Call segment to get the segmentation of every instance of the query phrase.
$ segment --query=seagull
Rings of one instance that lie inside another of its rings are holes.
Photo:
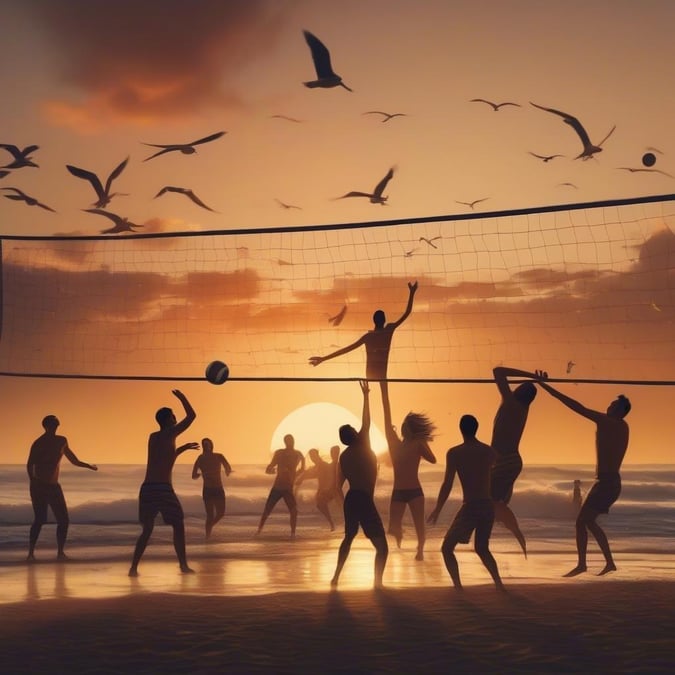
[[[671,178],[674,178],[674,176],[664,171],[658,169],[648,168],[643,168],[621,167],[617,167],[618,170],[624,170],[628,171],[632,173],[639,172],[656,172]]]
[[[567,368],[566,370],[567,374],[570,374],[573,368],[576,364],[573,361],[569,360],[567,364]]]
[[[288,116],[281,114],[275,114],[270,116],[270,118],[276,119],[280,119],[295,123],[302,123],[304,120],[299,119]]]
[[[390,121],[392,118],[400,116],[408,116],[404,113],[392,113],[392,114],[382,111],[368,111],[363,113],[363,115],[370,115],[375,114],[384,116],[381,122],[384,123]]]
[[[329,88],[337,86],[341,86],[351,92],[354,91],[344,84],[341,77],[334,72],[331,65],[330,54],[327,48],[317,37],[307,30],[303,30],[305,40],[310,49],[317,77],[317,80],[309,81],[302,83],[309,88]]]
[[[556,158],[560,157],[564,157],[565,156],[561,154],[545,155],[540,155],[536,153],[529,151],[528,151],[530,155],[542,160],[545,164],[546,163]]]
[[[196,152],[196,150],[193,146],[213,141],[221,137],[227,133],[226,131],[221,131],[208,136],[186,144],[169,144],[165,145],[161,144],[142,143],[147,146],[152,147],[163,148],[161,150],[143,160],[146,161],[166,153],[174,151],[178,151],[184,154],[192,154]]]
[[[0,168],[7,169],[15,169],[25,167],[38,167],[38,165],[33,162],[30,154],[40,147],[36,145],[30,145],[21,150],[17,146],[10,144],[0,144],[0,147],[6,150],[15,157],[13,162]]]
[[[559,186],[569,187],[574,189],[578,189],[578,187],[576,184],[569,182],[563,182],[556,184]]]
[[[442,238],[441,236],[437,236],[430,239],[424,237],[420,237],[418,241],[423,241],[427,243],[427,244],[435,249],[439,248],[433,243],[433,242]]]
[[[476,204],[486,201],[486,200],[490,198],[484,198],[480,199],[477,199],[470,202],[459,201],[455,200],[457,202],[456,203],[467,206],[473,210]]]
[[[97,195],[99,199],[91,205],[96,208],[103,208],[109,203],[114,196],[123,195],[127,193],[110,193],[110,189],[113,181],[121,174],[129,161],[128,157],[118,165],[111,173],[108,177],[104,188],[100,180],[96,174],[87,170],[70,165],[65,165],[69,172],[76,177],[89,181]]]
[[[138,225],[131,222],[126,218],[118,216],[118,215],[108,211],[96,208],[92,208],[90,209],[84,209],[86,212],[104,216],[108,218],[114,222],[114,227],[102,230],[101,229],[101,234],[114,234],[127,231],[132,232],[137,228],[143,227],[143,225]]]
[[[216,212],[199,199],[191,189],[187,188],[171,186],[165,186],[155,195],[155,199],[168,192],[172,192],[182,194],[186,196],[197,205],[207,210],[214,212]]]
[[[616,127],[615,124],[602,141],[597,146],[592,144],[587,132],[577,118],[564,112],[551,108],[549,108],[530,102],[532,106],[557,115],[563,118],[564,122],[571,126],[577,133],[583,145],[583,151],[574,159],[580,159],[587,160],[595,154],[602,151],[602,145],[612,134]]]
[[[334,316],[328,318],[328,322],[335,326],[339,326],[343,320],[346,314],[347,310],[347,305],[344,305],[340,312]]]
[[[470,102],[481,102],[486,104],[492,107],[495,112],[499,111],[500,108],[504,106],[510,106],[521,107],[521,105],[517,103],[508,101],[499,103],[495,103],[491,101],[484,99],[480,98],[470,99]]]
[[[9,190],[14,191],[15,194],[5,194],[4,197],[16,201],[23,201],[30,206],[37,206],[48,211],[55,212],[55,210],[48,206],[40,202],[36,199],[26,194],[17,188],[13,187],[4,187],[0,190]]]
[[[351,191],[336,199],[342,199],[350,197],[367,197],[371,203],[375,204],[386,205],[387,196],[383,196],[382,194],[387,185],[387,184],[394,174],[394,167],[392,167],[381,181],[376,186],[372,194],[358,191]]]
[[[413,248],[413,249],[406,251],[403,252],[404,257],[412,257],[414,253],[419,249],[417,248]]]
[[[275,197],[275,201],[279,204],[279,206],[286,210],[292,209],[303,210],[299,206],[291,204],[286,203],[276,198]]]

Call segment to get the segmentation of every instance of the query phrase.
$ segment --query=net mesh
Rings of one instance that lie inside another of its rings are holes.
[[[12,374],[97,377],[202,378],[206,364],[216,358],[227,362],[233,379],[348,378],[365,375],[363,347],[313,368],[307,360],[348,345],[373,328],[372,313],[381,308],[389,321],[396,321],[406,308],[409,281],[420,282],[411,316],[395,331],[389,361],[389,378],[427,381],[484,378],[496,364],[543,369],[562,377],[617,380],[673,380],[675,329],[675,195],[484,214],[312,227],[103,237],[2,237],[0,372]]]

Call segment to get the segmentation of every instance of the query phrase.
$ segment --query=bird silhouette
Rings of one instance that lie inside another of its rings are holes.
[[[19,189],[14,187],[2,187],[0,190],[13,191],[15,194],[5,194],[4,197],[11,200],[24,202],[30,206],[36,206],[48,211],[55,212],[54,209],[40,202],[35,198],[28,195]]]
[[[351,92],[353,90],[344,84],[341,77],[333,71],[329,52],[325,45],[314,35],[305,29],[303,32],[306,42],[310,49],[317,77],[317,79],[312,81],[302,82],[307,88],[329,88],[337,86],[341,86]]]
[[[404,257],[412,257],[414,253],[418,250],[418,248],[414,248],[403,252]]]
[[[299,119],[281,114],[273,114],[275,115],[270,115],[270,118],[283,120],[295,123],[302,123],[304,120]]]
[[[571,182],[560,182],[562,183],[558,183],[557,186],[569,187],[574,189],[578,189],[578,186],[575,184]]]
[[[407,113],[389,113],[382,111],[377,111],[368,111],[363,113],[363,115],[370,115],[374,114],[383,116],[383,119],[380,121],[383,123],[387,122],[396,117],[403,116],[407,116]]]
[[[563,118],[564,122],[572,127],[578,135],[583,145],[583,151],[574,159],[583,159],[584,161],[590,158],[595,154],[602,151],[602,145],[612,134],[616,127],[615,124],[602,141],[597,145],[592,144],[588,134],[585,129],[577,118],[567,113],[551,108],[546,107],[530,102],[532,106],[559,116]]]
[[[352,197],[367,197],[371,203],[376,204],[385,205],[388,198],[388,196],[383,196],[383,192],[387,185],[387,184],[394,174],[394,167],[392,167],[385,176],[376,186],[372,194],[358,191],[351,191],[336,199],[342,199]]]
[[[540,159],[545,163],[546,163],[556,158],[560,157],[564,157],[564,155],[560,154],[546,155],[542,155],[529,151],[528,151],[530,155],[534,156],[536,158]]]
[[[98,199],[92,206],[96,208],[103,208],[109,203],[114,196],[125,195],[127,193],[110,193],[112,183],[122,172],[130,159],[128,157],[116,167],[107,178],[106,183],[104,187],[97,175],[90,171],[70,165],[65,166],[73,176],[89,181],[97,195]]]
[[[91,209],[85,209],[86,212],[103,216],[113,221],[114,225],[113,227],[107,229],[101,230],[101,234],[113,234],[127,231],[132,232],[144,226],[131,223],[128,218],[122,217],[114,213],[104,210],[96,208]]]
[[[283,202],[277,198],[275,198],[275,200],[279,206],[286,210],[292,209],[303,210],[299,206]]]
[[[570,374],[573,368],[576,364],[573,361],[569,360],[567,364],[567,368],[566,370],[567,374]]]
[[[620,170],[624,170],[628,171],[632,173],[639,172],[647,172],[658,173],[666,176],[674,179],[674,176],[666,172],[659,169],[648,168],[644,168],[638,167],[639,168],[627,167],[616,167]]]
[[[435,249],[439,248],[433,243],[433,242],[442,238],[441,236],[432,237],[431,239],[420,236],[419,241],[423,241]]]
[[[143,160],[144,162],[169,152],[176,151],[186,154],[192,154],[196,152],[196,148],[193,146],[213,141],[221,137],[227,133],[226,131],[221,131],[189,143],[183,144],[158,144],[142,143],[147,146],[161,148],[163,149],[148,157]]]
[[[476,204],[477,204],[485,201],[490,198],[480,198],[482,199],[477,199],[470,202],[460,201],[456,200],[455,199],[456,203],[467,206],[473,210]]]
[[[172,192],[182,194],[189,198],[192,202],[201,207],[214,213],[215,211],[198,198],[191,189],[187,188],[172,186],[164,186],[154,197],[155,199],[169,192]]]
[[[4,178],[12,172],[8,170],[0,170],[0,179],[2,179]]]
[[[30,154],[40,147],[36,145],[30,145],[21,150],[17,146],[10,144],[0,144],[0,148],[2,148],[9,152],[15,159],[9,164],[5,165],[0,168],[5,169],[16,169],[24,167],[38,167],[38,165],[32,161]]]
[[[335,326],[339,326],[343,320],[346,314],[347,310],[347,305],[344,305],[342,309],[341,309],[339,313],[331,317],[329,317],[328,322]]]
[[[508,101],[499,103],[495,103],[491,101],[481,98],[475,98],[470,100],[470,102],[479,102],[484,103],[492,107],[492,108],[496,113],[502,107],[506,106],[510,106],[521,107],[521,105],[517,103]]]

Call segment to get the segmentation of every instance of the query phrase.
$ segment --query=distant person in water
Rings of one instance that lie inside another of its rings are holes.
[[[63,492],[58,480],[61,460],[64,456],[75,466],[97,471],[97,466],[79,460],[69,446],[66,436],[55,435],[60,422],[55,415],[48,415],[41,421],[45,432],[34,441],[31,447],[27,463],[27,471],[30,482],[30,495],[35,519],[30,527],[28,561],[34,560],[34,551],[42,526],[47,522],[48,510],[50,507],[56,520],[57,557],[60,561],[67,559],[64,550],[69,523],[69,516]]]
[[[265,504],[258,528],[257,534],[260,534],[267,519],[279,500],[283,499],[289,511],[290,519],[291,539],[295,538],[298,510],[294,490],[295,481],[298,470],[305,471],[305,460],[303,454],[294,447],[294,437],[288,433],[284,438],[285,447],[275,451],[271,462],[266,468],[266,474],[277,474]]]
[[[417,280],[413,283],[408,283],[409,295],[407,306],[401,317],[395,322],[387,323],[384,311],[379,309],[373,314],[374,327],[355,342],[325,356],[312,356],[309,360],[312,366],[316,366],[325,361],[343,355],[364,345],[366,350],[366,379],[380,382],[383,401],[387,393],[387,369],[391,343],[395,329],[403,323],[411,313],[415,294],[418,287]]]
[[[575,478],[573,488],[573,496],[572,501],[575,515],[578,515],[582,505],[581,486],[581,481]]]
[[[561,393],[545,382],[546,374],[539,372],[539,385],[573,411],[595,423],[596,427],[596,480],[586,496],[576,520],[576,541],[578,556],[578,565],[564,576],[571,577],[587,571],[587,563],[586,559],[588,539],[587,529],[594,536],[605,558],[605,566],[598,576],[617,570],[606,534],[596,521],[600,514],[606,514],[619,497],[621,490],[620,468],[627,449],[629,438],[629,428],[624,419],[631,409],[631,403],[627,397],[620,395],[611,402],[605,413],[588,409],[577,401]]]
[[[203,438],[201,443],[202,453],[196,460],[193,466],[192,475],[193,479],[203,478],[203,486],[202,493],[206,514],[205,532],[207,541],[209,539],[213,528],[224,516],[226,505],[226,498],[222,480],[221,467],[228,477],[232,470],[230,465],[222,454],[213,452],[213,441],[209,438]]]
[[[186,451],[200,448],[198,442],[189,442],[176,448],[176,438],[190,426],[196,417],[195,412],[184,394],[178,390],[172,390],[173,395],[181,402],[186,416],[178,422],[172,408],[161,407],[154,416],[160,428],[149,435],[146,474],[139,493],[139,520],[142,526],[142,531],[136,543],[129,575],[133,577],[138,575],[137,568],[154,528],[155,519],[158,513],[162,515],[164,522],[173,527],[173,543],[182,573],[193,573],[187,564],[183,510],[172,485],[172,470],[177,457]]]
[[[394,481],[390,504],[388,533],[394,536],[400,549],[403,534],[402,523],[406,505],[410,510],[417,536],[417,544],[416,561],[424,560],[425,530],[425,497],[418,475],[420,461],[423,459],[433,464],[437,461],[429,445],[436,427],[424,414],[409,412],[404,419],[401,426],[401,439],[397,434],[392,422],[390,401],[388,395],[384,398],[384,416],[385,432],[394,475]]]
[[[317,479],[316,506],[320,513],[325,517],[329,524],[331,532],[335,529],[334,522],[330,512],[329,505],[331,501],[338,499],[341,493],[337,486],[336,473],[336,467],[333,462],[328,462],[321,457],[319,452],[315,447],[309,450],[308,455],[313,465],[299,474],[296,482],[296,486],[300,486],[305,480]]]
[[[446,470],[444,479],[439,491],[436,506],[429,516],[428,523],[435,524],[452,488],[455,475],[458,473],[463,492],[463,502],[444,538],[441,550],[446,568],[456,589],[462,588],[457,560],[454,554],[454,549],[458,543],[467,543],[475,530],[474,546],[476,552],[499,589],[503,588],[496,561],[489,550],[489,541],[494,521],[495,506],[490,493],[490,471],[497,455],[490,446],[477,440],[476,435],[478,423],[473,415],[465,415],[461,418],[459,426],[463,437],[463,443],[449,449],[446,456]]]
[[[339,548],[337,564],[331,583],[331,587],[337,587],[339,578],[350,551],[352,543],[357,534],[360,526],[366,536],[374,546],[376,552],[374,566],[374,584],[376,588],[382,587],[382,581],[388,555],[388,546],[382,521],[374,502],[374,492],[377,475],[377,459],[371,447],[369,433],[371,424],[368,381],[359,381],[363,396],[362,428],[358,431],[350,425],[342,425],[339,430],[340,440],[347,446],[340,456],[338,482],[340,489],[346,479],[350,485],[344,500],[345,535]]]
[[[494,419],[491,445],[498,455],[491,474],[491,492],[495,505],[495,520],[502,523],[515,536],[526,556],[526,541],[521,531],[515,515],[508,505],[512,497],[515,482],[521,472],[523,464],[519,449],[519,445],[527,420],[530,405],[536,396],[537,390],[533,382],[522,383],[512,390],[508,380],[508,376],[534,378],[534,373],[512,368],[498,367],[492,369],[495,381],[501,396],[501,402]]]

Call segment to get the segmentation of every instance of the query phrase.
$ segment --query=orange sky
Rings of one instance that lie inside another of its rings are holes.
[[[3,143],[40,146],[33,156],[40,168],[21,168],[0,180],[0,187],[17,187],[55,209],[56,213],[0,198],[0,232],[5,235],[94,235],[111,222],[83,211],[95,197],[90,185],[65,171],[69,163],[105,176],[128,155],[130,162],[113,186],[122,193],[107,208],[154,232],[250,229],[405,218],[471,212],[458,202],[485,198],[475,212],[672,193],[675,179],[661,173],[635,172],[647,147],[658,148],[656,169],[675,175],[675,94],[668,85],[675,49],[669,34],[675,7],[665,2],[594,2],[550,3],[396,2],[164,2],[161,22],[150,4],[121,1],[103,9],[78,0],[60,6],[29,0],[6,4],[0,36],[15,65],[0,72],[0,87],[13,95],[1,112]],[[0,361],[4,371],[198,376],[211,358],[228,360],[234,377],[358,377],[363,368],[359,352],[312,370],[306,358],[352,342],[371,325],[370,313],[381,306],[392,321],[404,310],[408,280],[420,280],[415,311],[395,336],[389,375],[408,378],[489,378],[494,364],[547,369],[557,378],[674,380],[674,208],[669,203],[557,215],[464,221],[333,233],[99,242],[3,242],[4,311]],[[169,390],[179,385],[199,410],[194,438],[210,435],[233,463],[265,461],[275,427],[295,408],[320,399],[360,412],[356,383],[228,383],[219,389],[204,382],[112,382],[2,378],[2,424],[8,435],[2,462],[23,462],[44,413],[56,412],[77,453],[96,462],[142,462],[156,407],[174,404]],[[599,409],[621,390],[633,398],[631,462],[672,462],[672,388],[563,384],[562,390]],[[429,411],[440,427],[437,456],[457,440],[457,420],[465,411],[478,415],[486,438],[498,399],[493,385],[400,384],[391,389],[396,420],[412,408]],[[522,449],[529,462],[592,462],[593,427],[543,394],[534,406]],[[331,50],[333,67],[355,91],[304,89],[314,72],[301,29],[314,31]],[[529,100],[577,115],[596,143],[616,124],[601,153],[588,162],[572,159],[582,150],[578,137],[560,118],[529,106]],[[228,133],[189,156],[173,152],[144,163],[153,150],[140,143],[184,143],[221,130]],[[348,190],[369,190],[394,165],[386,209],[359,199],[333,201]],[[190,187],[217,212],[208,212],[175,193],[152,199],[163,185]],[[521,104],[495,112],[476,97]],[[346,304],[348,314],[337,329],[326,321]],[[383,124],[371,110],[407,113]],[[529,153],[565,155],[544,164]],[[434,251],[418,237],[441,236]],[[378,392],[374,392],[376,423],[381,423]],[[283,210],[276,199],[302,207]]]

